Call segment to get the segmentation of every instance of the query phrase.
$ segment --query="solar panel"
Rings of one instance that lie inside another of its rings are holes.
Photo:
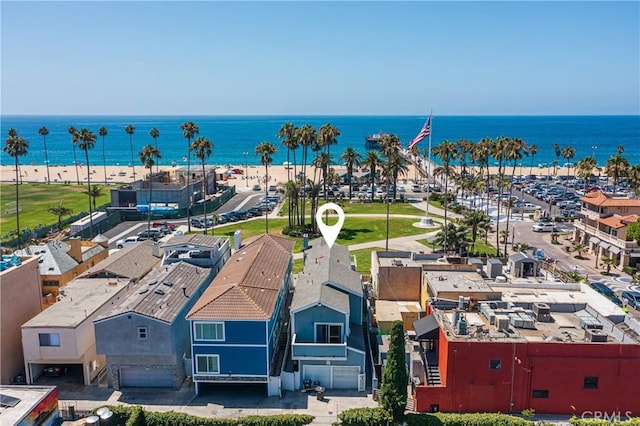
[[[10,396],[4,394],[0,394],[0,406],[4,408],[6,408],[15,407],[21,400],[21,399]]]

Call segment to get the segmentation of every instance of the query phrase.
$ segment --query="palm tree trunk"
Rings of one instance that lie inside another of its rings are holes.
[[[189,150],[190,146],[190,138],[188,138],[188,144],[187,177],[186,181],[187,201],[187,220],[188,232],[191,232],[191,225],[190,220],[191,212],[190,214],[191,202],[190,179],[190,161],[191,151]]]
[[[93,221],[92,216],[93,212],[91,198],[90,167],[88,152],[88,149],[85,149],[86,164],[87,170],[87,185],[88,189],[87,190],[89,201],[89,206],[90,228],[90,234],[89,239],[93,238],[94,233],[93,232]]]
[[[43,136],[43,142],[44,148],[45,158],[47,173],[47,184],[50,184],[49,163],[48,158],[48,153],[46,145],[46,136]]]
[[[77,185],[81,185],[80,184],[79,176],[77,159],[76,152],[76,147],[74,142],[73,146],[73,150],[74,164],[76,173],[77,181]]]
[[[19,220],[19,216],[20,212],[19,207],[19,170],[18,157],[16,154],[15,161],[15,171],[16,177],[15,181],[16,181],[15,185],[16,199],[16,218],[17,234],[18,240],[17,238],[18,249],[22,248],[21,247],[21,238]]]
[[[103,145],[102,149],[103,163],[103,169],[105,181],[105,185],[107,185],[107,175],[106,166],[105,147],[105,138],[103,135],[102,139]]]
[[[149,195],[147,205],[148,203],[148,212],[147,217],[148,215],[148,221],[147,228],[148,234],[150,234],[151,224],[151,213],[152,193],[152,168],[151,166],[149,173]]]
[[[446,257],[448,249],[448,243],[447,239],[448,229],[448,194],[449,196],[448,187],[448,177],[449,173],[448,166],[447,162],[445,172],[445,179],[444,198],[443,202],[444,206],[444,239],[443,243],[444,253]]]
[[[268,178],[268,165],[265,160],[265,198],[267,201],[268,193],[268,183],[269,179]],[[268,234],[268,218],[269,212],[268,208],[265,214],[265,233]]]
[[[206,175],[205,170],[204,156],[203,159],[202,163],[203,179],[203,183],[202,187],[203,195],[204,203],[203,201],[204,211],[204,235],[207,235],[207,194],[206,187],[207,179]],[[214,183],[215,181],[215,169],[214,171]]]
[[[390,210],[389,203],[389,197],[387,192],[386,203],[386,226],[385,247],[385,251],[389,251],[388,241],[389,243],[389,208]],[[387,188],[388,190],[389,183],[389,179],[387,179]]]
[[[511,177],[511,183],[509,193],[509,198],[507,202],[507,220],[506,224],[507,236],[508,236],[509,229],[510,215],[510,211],[512,204],[511,204],[513,189],[513,181],[514,179],[517,162],[517,160],[514,160],[514,162]],[[504,251],[506,257],[508,241],[507,243],[508,238],[505,238],[504,247]],[[513,240],[513,235],[512,238]]]
[[[134,154],[132,142],[132,136],[130,133],[130,150],[132,163],[133,171],[133,179],[134,183],[136,179],[135,165],[134,158]]]

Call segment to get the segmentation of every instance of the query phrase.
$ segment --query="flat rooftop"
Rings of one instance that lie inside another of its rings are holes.
[[[41,327],[76,327],[95,313],[112,298],[121,292],[125,292],[130,287],[128,279],[104,278],[77,278],[66,286],[60,289],[60,300],[24,324],[24,328]]]
[[[403,321],[402,313],[420,313],[424,311],[419,302],[405,301],[395,301],[377,300],[375,304],[376,318],[378,322],[384,322]]]
[[[23,385],[17,386],[7,386],[3,385],[0,389],[0,394],[20,400],[14,407],[0,407],[0,417],[3,425],[16,425],[20,423],[23,418],[33,410],[35,406],[54,390],[56,386],[27,386]]]
[[[446,293],[450,294],[455,293],[462,295],[466,293],[473,293],[477,295],[480,293],[485,293],[488,299],[495,298],[499,298],[500,294],[500,290],[494,289],[483,279],[481,275],[476,272],[467,271],[425,271],[424,275],[433,296],[437,298],[439,294]]]
[[[473,311],[454,309],[435,309],[435,314],[440,325],[450,340],[460,339],[482,341],[572,342],[587,343],[640,343],[637,335],[625,331],[616,325],[623,321],[625,314],[619,307],[586,285],[581,285],[575,290],[540,288],[504,287],[500,288],[504,293],[501,301],[482,301],[478,303],[479,309]],[[467,334],[460,334],[460,326],[454,326],[455,318],[464,315],[467,325]],[[535,311],[537,306],[546,306],[549,311],[549,319],[538,319]],[[499,327],[500,321],[508,321],[508,327]],[[598,330],[594,332],[588,330]]]

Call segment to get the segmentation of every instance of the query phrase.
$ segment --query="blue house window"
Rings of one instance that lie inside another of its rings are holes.
[[[214,323],[195,323],[195,340],[204,340],[223,341],[225,340],[224,331],[224,323],[220,322]]]
[[[39,342],[40,346],[54,346],[59,347],[60,345],[60,338],[59,333],[39,333]]]
[[[316,330],[315,328],[316,337],[315,342],[318,343],[332,343],[330,344],[342,343],[342,324],[336,323],[337,324],[325,323],[316,323]]]
[[[220,370],[219,355],[196,355],[196,372],[200,373],[219,374]]]

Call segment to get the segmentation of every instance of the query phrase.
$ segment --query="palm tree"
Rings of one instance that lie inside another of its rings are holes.
[[[195,137],[195,135],[199,134],[199,130],[198,126],[194,123],[189,121],[184,123],[180,125],[180,128],[183,132],[183,137],[188,140],[188,152],[187,171],[186,186],[188,198],[187,201],[187,220],[188,232],[192,231],[191,230],[190,215],[192,192],[190,188],[190,163],[191,153],[190,149],[191,143],[191,139]]]
[[[320,126],[319,133],[322,147],[326,148],[326,152],[328,160],[327,165],[331,163],[330,146],[338,143],[337,139],[341,134],[338,128],[329,123]],[[325,178],[324,186],[325,200],[327,200],[327,183]]]
[[[376,175],[376,169],[382,162],[376,151],[369,151],[363,163],[369,170],[371,185],[371,200],[373,203],[375,181]]]
[[[307,162],[308,148],[313,145],[316,139],[317,135],[316,129],[307,123],[298,129],[298,139],[299,143],[302,147],[302,170],[301,183],[307,183]],[[299,222],[301,227],[304,228],[305,224],[306,197],[301,197],[301,207],[299,210],[300,217]]]
[[[142,164],[149,170],[149,192],[147,216],[147,231],[151,230],[151,220],[152,190],[153,186],[152,177],[152,168],[155,163],[157,159],[161,158],[161,154],[159,150],[155,146],[151,145],[146,145],[139,153],[139,159]],[[206,217],[205,222],[206,224]]]
[[[78,168],[78,164],[76,154],[76,144],[79,142],[77,129],[73,126],[70,126],[67,130],[70,135],[71,135],[73,148],[73,157],[77,180],[77,185],[80,185],[79,175]]]
[[[260,155],[260,161],[265,167],[265,197],[269,196],[268,195],[268,181],[269,183],[268,166],[272,163],[273,159],[272,156],[277,150],[276,146],[271,143],[267,141],[263,141],[263,142],[257,145],[255,151],[256,155]],[[268,233],[268,211],[265,215],[265,233],[269,234]]]
[[[432,148],[432,154],[438,158],[439,158],[442,165],[434,171],[434,173],[443,174],[445,178],[444,187],[444,226],[447,227],[448,221],[448,201],[449,195],[448,180],[451,170],[450,164],[453,159],[456,158],[457,152],[457,147],[455,143],[445,140],[439,145]],[[447,240],[447,231],[444,234],[444,243],[443,247],[446,254],[448,249]]]
[[[576,152],[574,147],[569,146],[562,148],[562,157],[566,159],[567,161],[566,165],[567,171],[567,178],[569,177],[570,171],[570,160],[574,158]],[[565,193],[566,191],[566,183],[565,185]]]
[[[278,133],[277,136],[280,139],[284,139],[282,142],[287,149],[287,177],[289,182],[291,180],[290,171],[290,155],[293,150],[294,158],[294,168],[295,166],[295,150],[298,146],[298,131],[297,127],[293,125],[293,123],[288,122],[283,124]],[[295,168],[294,170],[294,179],[295,177]]]
[[[601,259],[601,267],[607,268],[606,269],[606,275],[609,275],[612,267],[613,266],[617,263],[616,259],[609,257],[605,257]]]
[[[538,146],[534,144],[530,145],[529,145],[527,149],[528,155],[531,155],[531,162],[530,166],[529,175],[533,174],[532,173],[532,169],[534,162],[534,158],[538,151]]]
[[[573,244],[572,248],[578,253],[576,257],[578,259],[582,259],[582,252],[586,250],[588,247],[585,245],[579,242],[577,242]]]
[[[349,187],[349,199],[353,198],[352,197],[352,182],[353,168],[359,166],[362,157],[353,147],[348,146],[340,157],[344,162],[346,164]]]
[[[507,143],[506,160],[513,160],[513,163],[511,177],[509,188],[509,194],[507,216],[506,228],[509,229],[510,213],[510,209],[513,205],[513,192],[515,173],[518,160],[521,160],[526,152],[526,143],[522,139],[516,138],[508,138]],[[507,240],[504,243],[504,252],[507,253]]]
[[[556,168],[559,162],[559,159],[562,155],[562,150],[559,144],[554,142],[553,147],[554,152],[555,156],[554,169],[554,175],[558,174],[557,173]]]
[[[105,138],[108,134],[108,129],[103,126],[98,129],[98,133],[100,137],[101,135],[102,141],[102,149],[103,165],[103,169],[105,181],[105,185],[107,185],[107,171],[106,167],[105,146]]]
[[[69,207],[64,207],[62,201],[60,201],[60,205],[58,207],[54,207],[54,206],[48,208],[47,211],[57,216],[58,224],[58,230],[62,230],[62,226],[61,221],[62,216],[68,216],[72,214],[73,213],[72,209],[68,208]]]
[[[322,184],[316,183],[309,179],[307,181],[310,189],[309,194],[311,206],[311,219],[313,231],[317,233],[316,211],[317,213],[319,194],[322,188]]]
[[[158,150],[157,138],[160,136],[160,132],[157,128],[153,127],[155,128],[150,129],[149,134],[153,139],[156,150]],[[160,172],[159,171],[159,160],[156,164],[156,173]]]
[[[92,185],[91,188],[90,192],[88,191],[84,191],[85,194],[89,195],[92,201],[94,210],[97,210],[96,205],[96,199],[104,194],[102,192],[103,188],[97,185]]]
[[[592,156],[590,156],[579,160],[577,164],[577,173],[578,177],[584,179],[584,189],[586,194],[590,179],[594,176],[593,170],[597,165],[597,160]]]
[[[87,194],[92,194],[91,193],[91,185],[90,178],[91,174],[89,158],[89,150],[93,149],[95,145],[96,141],[96,136],[93,132],[86,128],[82,128],[78,133],[79,148],[85,152],[86,165],[87,171]],[[89,195],[89,208],[90,230],[90,238],[94,237],[93,236],[93,221],[92,217],[93,211],[92,207],[91,196]]]
[[[127,125],[125,128],[125,132],[129,135],[130,143],[131,163],[132,163],[133,171],[133,180],[135,183],[136,179],[136,176],[134,158],[134,154],[132,140],[132,135],[133,135],[135,131],[135,127],[132,125]]]
[[[27,155],[28,151],[28,141],[17,135],[17,132],[13,129],[9,129],[9,136],[6,140],[4,150],[7,154],[15,160],[15,170],[16,214],[16,221],[18,241],[18,249],[20,249],[20,230],[19,217],[20,213],[19,206],[19,157]]]
[[[285,183],[284,189],[284,193],[285,197],[289,200],[289,210],[288,217],[289,229],[294,229],[294,221],[293,219],[297,217],[298,213],[298,200],[302,187],[300,183],[294,180],[290,180]]]
[[[498,161],[498,171],[497,180],[499,198],[502,194],[503,189],[506,182],[504,166],[504,162],[507,158],[508,146],[508,137],[500,136],[495,140],[491,146],[491,156]],[[496,232],[496,255],[499,256],[500,252],[499,229],[499,221],[501,206],[500,197],[499,199],[497,209]]]
[[[387,162],[384,164],[383,173],[386,179],[387,189],[385,196],[386,200],[386,225],[385,250],[388,250],[389,226],[389,206],[390,202],[389,191],[392,181],[394,186],[393,195],[395,200],[397,178],[399,174],[405,175],[408,171],[408,168],[404,159],[399,153],[400,140],[394,135],[385,135],[380,141],[380,145],[388,154]],[[391,148],[395,145],[396,149]],[[395,144],[397,139],[397,146]]]
[[[207,192],[206,183],[207,185],[207,180],[205,168],[205,162],[207,158],[211,155],[213,147],[213,143],[208,139],[202,136],[201,136],[194,140],[190,148],[190,151],[194,151],[194,155],[201,160],[203,178],[202,181],[202,188],[204,203],[203,201],[204,209],[204,224],[205,222],[204,232],[205,236],[207,233],[207,218],[206,214]],[[215,170],[214,173],[215,176]]]
[[[639,194],[640,190],[640,165],[634,165],[629,168],[628,173],[628,178],[630,182],[631,186],[636,194]]]
[[[487,216],[481,211],[477,210],[473,210],[466,214],[462,222],[466,226],[471,230],[471,240],[475,250],[475,242],[478,236],[480,230],[489,226],[489,220]]]
[[[613,192],[615,193],[620,178],[626,175],[628,170],[630,167],[629,161],[622,154],[623,149],[621,150],[619,146],[616,154],[612,156],[608,159],[605,167],[605,171],[608,176],[613,176]]]
[[[49,133],[47,127],[43,126],[38,131],[41,136],[43,136],[43,140],[45,159],[47,174],[47,183],[50,184],[49,164],[48,157],[48,152],[46,144],[46,137]]]

